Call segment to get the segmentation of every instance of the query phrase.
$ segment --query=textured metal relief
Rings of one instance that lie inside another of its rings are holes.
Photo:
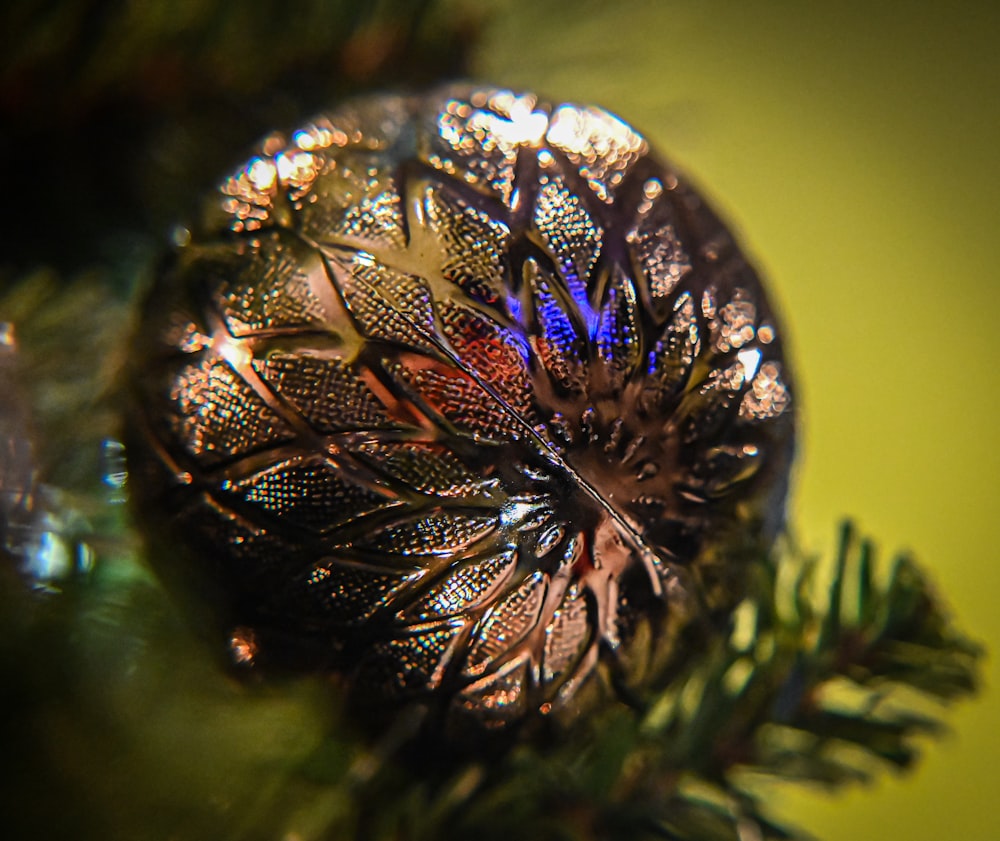
[[[723,616],[739,597],[742,567],[780,527],[793,435],[790,385],[778,327],[756,275],[716,217],[637,132],[603,109],[543,103],[532,95],[455,87],[420,97],[371,96],[317,119],[287,136],[276,134],[208,200],[204,218],[162,273],[146,307],[137,340],[130,466],[139,506],[158,526],[160,567],[207,583],[238,659],[251,664],[286,660],[347,671],[358,691],[382,699],[424,697],[449,714],[501,725],[536,711],[567,709],[595,685],[639,688],[683,652],[675,650],[685,625]]]

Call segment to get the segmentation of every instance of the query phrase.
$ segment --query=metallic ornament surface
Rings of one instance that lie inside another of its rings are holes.
[[[664,679],[684,652],[685,629],[720,621],[740,598],[744,570],[780,529],[794,438],[790,383],[778,327],[759,280],[724,227],[691,188],[624,122],[600,108],[546,104],[530,94],[452,86],[420,97],[374,96],[355,101],[289,134],[266,137],[256,154],[209,198],[201,225],[187,233],[154,287],[138,329],[129,451],[132,486],[164,578],[196,579],[240,662],[343,670],[361,696],[383,700],[421,698],[448,715],[499,726],[537,712],[572,711],[594,695],[637,692]]]

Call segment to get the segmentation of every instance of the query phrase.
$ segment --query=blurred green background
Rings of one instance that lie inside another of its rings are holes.
[[[996,4],[727,2],[549,3],[511,0],[473,59],[479,75],[515,86],[540,88],[556,97],[597,101],[627,117],[694,178],[734,224],[775,291],[796,355],[803,432],[791,520],[803,545],[829,554],[834,521],[848,514],[884,549],[909,548],[931,570],[961,625],[995,652],[1000,646],[1000,567],[997,563],[995,518],[1000,494],[1000,380],[992,356],[1000,307],[1000,10]],[[996,658],[989,658],[983,697],[956,710],[951,737],[930,747],[917,772],[834,796],[784,786],[773,794],[778,810],[824,839],[996,839],[1000,830],[995,804],[1000,750],[1000,710],[990,689],[998,683]]]
[[[0,286],[40,266],[87,283],[87,271],[121,289],[191,202],[255,136],[344,91],[402,80],[415,84],[467,68],[478,78],[563,99],[603,104],[632,122],[693,178],[733,224],[769,280],[795,354],[802,421],[801,452],[790,519],[802,545],[828,556],[839,518],[852,515],[884,552],[907,547],[930,569],[963,629],[995,651],[1000,644],[1000,572],[994,563],[993,512],[998,501],[1000,384],[988,352],[1000,301],[1000,11],[986,4],[848,2],[839,4],[524,0],[432,2],[418,39],[407,37],[407,3],[355,4],[230,4],[185,0],[142,7],[92,0],[43,4],[20,0],[0,13],[0,148],[9,163],[8,187],[21,211],[0,258]],[[1000,837],[993,809],[1000,751],[1000,712],[989,688],[997,683],[997,661],[989,659],[984,696],[955,710],[952,737],[931,746],[916,773],[834,795],[775,786],[773,810],[829,841],[890,838],[976,840]],[[311,697],[261,702],[227,733],[206,735],[206,751],[222,744],[233,776],[316,733]],[[155,694],[179,679],[195,688],[207,665],[175,678],[169,662],[154,668],[145,708],[164,715],[154,732],[164,744],[142,745],[141,761],[162,762],[179,730],[202,721]],[[135,699],[90,677],[82,682],[109,710]],[[173,777],[196,790],[190,755],[178,746]],[[60,167],[65,149],[88,149],[87,166]],[[63,184],[54,212],[51,194],[35,186]],[[249,749],[235,738],[245,731],[261,734]],[[280,37],[283,17],[295,22],[295,37]],[[84,739],[77,757],[96,747]]]

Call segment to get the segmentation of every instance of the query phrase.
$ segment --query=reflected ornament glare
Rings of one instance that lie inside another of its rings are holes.
[[[237,661],[248,666],[335,669],[349,674],[356,694],[379,702],[421,697],[444,718],[501,726],[536,712],[571,714],[601,696],[635,697],[665,681],[699,630],[721,623],[741,595],[743,573],[780,529],[794,438],[790,383],[775,318],[757,277],[726,230],[697,194],[624,122],[600,108],[547,104],[530,94],[453,87],[421,97],[375,96],[357,100],[285,136],[276,133],[208,199],[204,215],[154,285],[136,339],[128,470],[158,568],[165,580],[199,588]]]
[[[29,402],[22,380],[21,357],[14,324],[0,321],[0,563],[16,571],[18,578],[34,591],[56,593],[70,578],[90,572],[94,562],[94,550],[82,539],[89,529],[85,519],[68,504],[59,490],[39,481],[36,470]]]
[[[18,350],[14,325],[9,322],[0,322],[0,418],[0,556],[6,554],[20,561],[25,556],[24,543],[33,519],[32,499],[35,488],[35,475],[32,449],[28,434],[28,421],[26,404],[17,376]]]

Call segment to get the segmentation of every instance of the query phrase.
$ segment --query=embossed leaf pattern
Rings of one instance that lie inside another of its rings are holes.
[[[517,720],[530,711],[570,709],[582,686],[602,683],[639,685],[653,665],[677,656],[669,629],[729,607],[738,596],[739,545],[770,539],[779,523],[793,438],[790,387],[775,321],[756,276],[716,218],[631,128],[601,109],[550,105],[505,91],[451,89],[422,98],[374,97],[324,116],[289,136],[272,135],[209,203],[204,222],[153,291],[139,339],[138,393],[145,438],[132,443],[133,472],[171,528],[193,549],[228,600],[227,616],[264,660],[272,637],[320,651],[380,697],[423,695],[489,724]]]

